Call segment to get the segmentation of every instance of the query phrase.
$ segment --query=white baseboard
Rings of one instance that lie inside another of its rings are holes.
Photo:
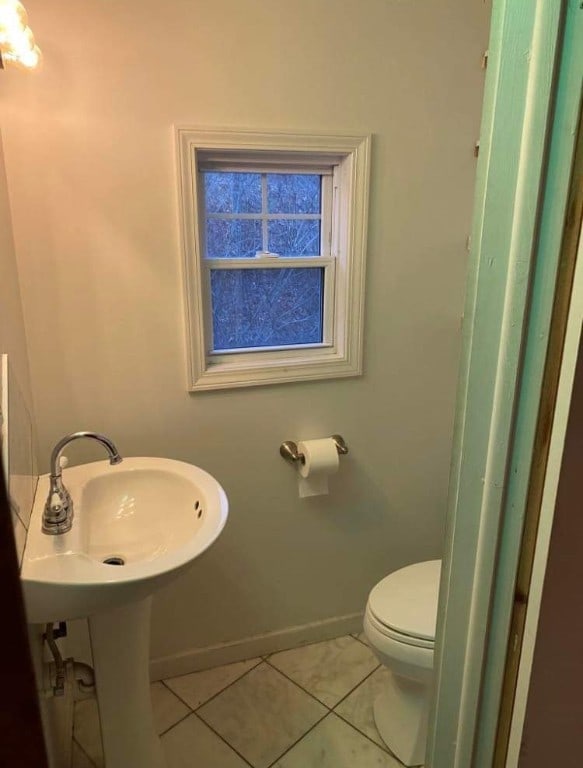
[[[363,613],[356,613],[299,626],[295,626],[256,636],[204,648],[193,648],[176,654],[152,659],[150,663],[150,676],[153,681],[189,673],[255,657],[262,656],[282,650],[362,631]]]

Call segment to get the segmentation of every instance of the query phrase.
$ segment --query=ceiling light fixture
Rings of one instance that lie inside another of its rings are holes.
[[[36,45],[32,31],[27,25],[27,13],[23,5],[17,0],[0,0],[0,69],[8,65],[26,69],[33,69],[39,66],[41,59],[41,51]]]

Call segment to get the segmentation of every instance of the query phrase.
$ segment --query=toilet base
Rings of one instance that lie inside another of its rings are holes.
[[[374,719],[380,735],[391,751],[407,766],[416,766],[424,764],[427,737],[430,691],[429,686],[391,674],[387,685],[381,692],[374,703]]]

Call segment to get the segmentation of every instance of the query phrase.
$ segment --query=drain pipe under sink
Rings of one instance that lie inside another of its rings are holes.
[[[53,623],[47,623],[44,636],[53,659],[50,665],[50,677],[53,697],[65,696],[66,683],[72,687],[74,701],[89,698],[95,697],[95,676],[93,668],[88,664],[76,661],[71,657],[63,660],[55,639],[66,636],[66,622],[59,622],[59,628],[56,632]]]

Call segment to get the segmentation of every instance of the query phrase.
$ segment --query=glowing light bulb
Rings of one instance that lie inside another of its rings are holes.
[[[3,53],[2,55],[5,62],[16,68],[23,69],[38,69],[42,61],[42,53],[36,44],[33,48],[25,51],[18,52],[18,55],[11,53]]]
[[[0,43],[10,39],[12,36],[17,34],[27,27],[27,13],[23,5],[17,0],[0,0]]]
[[[35,43],[33,34],[29,27],[27,27],[16,31],[4,42],[0,42],[0,49],[4,52],[17,54],[20,52],[25,52],[34,48]]]
[[[41,61],[41,51],[35,44],[33,33],[27,25],[27,13],[22,4],[17,0],[0,0],[0,55],[3,63],[26,69],[32,69],[38,67]]]

